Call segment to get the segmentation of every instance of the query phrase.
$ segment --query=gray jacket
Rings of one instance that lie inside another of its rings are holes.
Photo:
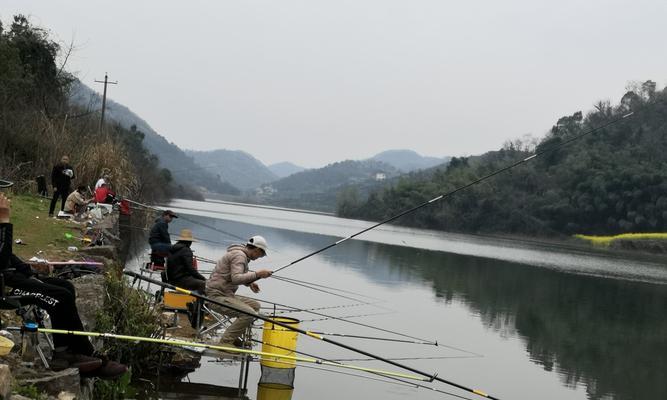
[[[217,261],[216,266],[209,278],[206,285],[206,293],[210,296],[225,296],[230,297],[234,295],[237,290],[239,285],[247,285],[257,280],[258,278],[255,272],[248,270],[248,264],[250,260],[246,252],[246,247],[243,245],[233,245],[227,248],[227,252],[222,258]]]

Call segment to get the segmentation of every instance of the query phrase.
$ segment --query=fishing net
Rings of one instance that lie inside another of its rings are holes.
[[[294,388],[293,387],[295,376],[295,368],[275,368],[261,365],[261,376],[259,382],[260,386],[262,384],[273,386],[274,385],[278,385],[290,388]]]

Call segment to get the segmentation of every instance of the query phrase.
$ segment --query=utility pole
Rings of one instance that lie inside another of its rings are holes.
[[[99,133],[100,131],[101,133],[104,122],[105,111],[106,105],[107,85],[110,84],[118,84],[117,80],[113,82],[109,81],[108,80],[108,76],[106,72],[105,73],[104,81],[95,80],[95,82],[99,83],[103,83],[104,85],[102,104],[101,117],[99,127]]]

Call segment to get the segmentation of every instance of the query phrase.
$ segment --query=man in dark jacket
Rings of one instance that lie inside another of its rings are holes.
[[[206,286],[206,278],[193,268],[193,253],[190,247],[195,240],[191,230],[187,229],[183,229],[176,243],[172,246],[167,261],[167,282],[179,287],[191,290],[196,290],[203,294]]]
[[[0,192],[0,271],[3,275],[6,285],[12,288],[11,296],[21,296],[19,301],[22,305],[29,304],[34,304],[46,311],[51,319],[51,324],[54,329],[80,331],[84,330],[75,302],[75,288],[71,283],[63,279],[44,277],[36,278],[30,266],[25,263],[12,253],[12,241],[13,227],[10,221],[10,201]],[[104,361],[100,358],[93,357],[94,349],[87,337],[76,335],[65,335],[55,334],[53,338],[55,350],[50,364],[53,369],[78,368],[81,373],[92,373],[99,376],[112,377],[122,375],[127,369],[124,365],[108,360]]]
[[[61,197],[61,212],[64,208],[66,199],[70,192],[71,181],[74,177],[74,172],[73,167],[69,165],[69,157],[65,155],[61,159],[60,163],[55,165],[52,171],[51,178],[53,189],[53,196],[50,205],[49,212],[49,216],[53,216],[57,199]]]
[[[154,224],[150,231],[148,240],[152,250],[155,253],[168,253],[171,247],[171,241],[168,229],[168,224],[172,222],[172,220],[179,217],[170,210],[165,210],[160,218],[156,219]]]

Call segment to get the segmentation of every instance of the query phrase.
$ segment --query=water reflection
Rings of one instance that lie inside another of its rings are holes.
[[[353,270],[378,285],[393,288],[415,285],[430,288],[438,301],[448,304],[455,302],[463,304],[479,317],[486,327],[502,336],[521,338],[530,360],[545,370],[558,373],[565,386],[585,385],[588,399],[620,399],[667,398],[667,286],[571,274],[500,260],[359,241],[349,241],[322,254],[322,259],[339,269]],[[305,254],[331,243],[333,237],[250,225],[237,222],[206,219],[206,223],[245,237],[261,232],[279,252],[273,254],[276,260],[289,262],[293,253]],[[211,240],[229,239],[207,229],[199,229],[194,233]],[[266,397],[263,393],[261,398],[278,399],[282,397]]]
[[[348,258],[362,261],[351,265],[374,280],[389,285],[411,282],[425,283],[431,286],[436,296],[446,302],[457,300],[467,304],[487,326],[504,335],[521,337],[531,360],[549,371],[558,371],[566,385],[586,384],[589,399],[602,399],[612,395],[616,399],[667,398],[667,291],[665,286],[568,274],[503,261],[362,242],[352,242],[344,249],[333,250],[329,255],[336,259]],[[313,246],[318,246],[320,241],[314,239]]]

